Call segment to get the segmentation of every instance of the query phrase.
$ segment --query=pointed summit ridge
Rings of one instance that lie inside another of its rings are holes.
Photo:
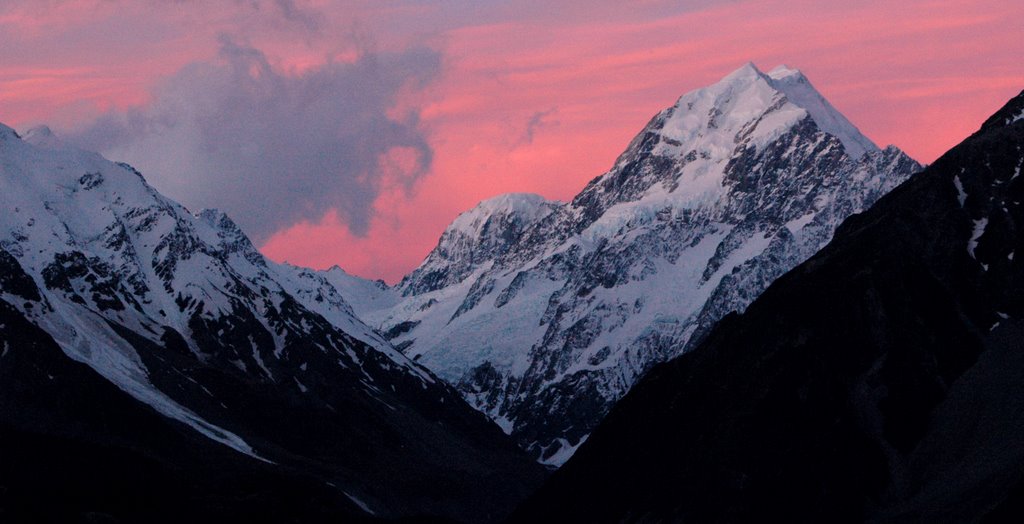
[[[865,152],[878,150],[877,146],[860,132],[850,121],[830,104],[813,86],[800,70],[781,65],[771,71],[768,75],[773,86],[785,95],[790,102],[806,110],[821,130],[834,136],[841,141],[847,154],[852,158],[859,159]]]
[[[770,141],[808,115],[821,130],[838,138],[849,156],[855,159],[878,148],[817,92],[813,86],[799,70],[781,64],[765,75],[752,62],[748,62],[715,84],[684,94],[666,116],[662,132],[669,140],[687,142],[699,137],[714,139],[710,147],[728,155],[731,151],[721,151],[741,132],[756,146]]]
[[[748,61],[743,65],[727,75],[719,82],[724,83],[745,79],[753,79],[764,76],[764,74],[752,61]]]

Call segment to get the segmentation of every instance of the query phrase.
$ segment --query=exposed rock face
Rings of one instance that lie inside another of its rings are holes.
[[[808,522],[1013,522],[1021,519],[1024,484],[1024,289],[1024,197],[1024,96],[1023,92],[984,124],[981,130],[863,213],[842,223],[828,247],[772,284],[743,314],[727,316],[696,349],[652,370],[615,408],[582,448],[519,513],[513,522],[636,522],[785,521]]]
[[[742,310],[774,280],[824,246],[841,220],[866,208],[921,167],[893,146],[879,150],[822,98],[799,71],[781,67],[765,74],[749,63],[713,86],[694,91],[654,117],[608,172],[591,181],[569,204],[512,194],[487,201],[456,219],[423,264],[393,289],[371,294],[375,308],[357,296],[362,318],[388,336],[403,352],[458,387],[471,403],[490,416],[544,463],[558,465],[565,461],[618,399],[652,366],[685,352],[728,312]]]

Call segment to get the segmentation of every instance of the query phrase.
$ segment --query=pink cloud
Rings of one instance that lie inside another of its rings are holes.
[[[481,200],[505,191],[531,191],[556,199],[569,199],[590,179],[604,171],[650,117],[686,91],[709,84],[750,59],[765,69],[783,63],[802,69],[821,92],[877,144],[896,144],[920,161],[929,162],[977,128],[988,115],[1024,86],[1024,4],[1018,1],[860,1],[843,3],[810,1],[705,1],[681,11],[676,2],[562,2],[554,6],[534,0],[511,2],[296,2],[317,16],[319,32],[288,21],[267,2],[253,11],[249,2],[204,4],[198,12],[194,3],[58,2],[56,13],[28,7],[0,11],[0,120],[15,125],[46,120],[70,123],[102,109],[146,103],[152,86],[188,63],[214,56],[217,36],[225,32],[264,51],[279,71],[296,73],[351,56],[354,39],[385,50],[427,44],[443,52],[444,74],[429,86],[402,94],[395,111],[417,108],[434,156],[430,172],[411,186],[393,183],[371,203],[375,213],[364,236],[352,235],[338,210],[303,220],[274,234],[262,248],[272,258],[320,268],[338,264],[357,274],[394,281],[420,261],[452,218]]]

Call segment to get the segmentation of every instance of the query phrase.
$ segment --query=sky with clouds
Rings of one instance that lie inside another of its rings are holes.
[[[355,274],[394,281],[420,262],[453,217],[482,200],[503,192],[535,192],[554,199],[570,199],[587,181],[603,172],[652,115],[688,91],[713,82],[750,60],[766,71],[782,63],[801,69],[828,99],[878,145],[894,144],[926,163],[975,130],[987,116],[1024,87],[1024,2],[1014,1],[665,1],[401,0],[0,0],[0,122],[22,129],[45,122],[67,140],[136,165],[154,186],[194,210],[213,206],[230,213],[270,258],[320,268],[337,264]]]

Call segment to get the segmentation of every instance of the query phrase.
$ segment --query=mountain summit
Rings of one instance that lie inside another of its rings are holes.
[[[591,181],[570,203],[549,202],[536,197],[498,197],[457,218],[422,265],[396,287],[357,301],[363,317],[409,356],[457,386],[470,403],[486,413],[545,464],[558,465],[565,461],[615,402],[652,366],[682,353],[729,311],[742,311],[770,282],[823,247],[841,220],[861,211],[921,167],[895,147],[879,149],[821,96],[800,71],[781,66],[766,74],[748,63],[715,84],[683,95],[675,104],[654,116],[607,172]]]
[[[1024,177],[1024,91],[972,135],[864,213],[844,221],[829,246],[775,282],[743,314],[727,316],[696,349],[652,370],[615,408],[576,455],[519,512],[512,522],[771,522],[1019,522],[1024,511],[1024,263]]]

